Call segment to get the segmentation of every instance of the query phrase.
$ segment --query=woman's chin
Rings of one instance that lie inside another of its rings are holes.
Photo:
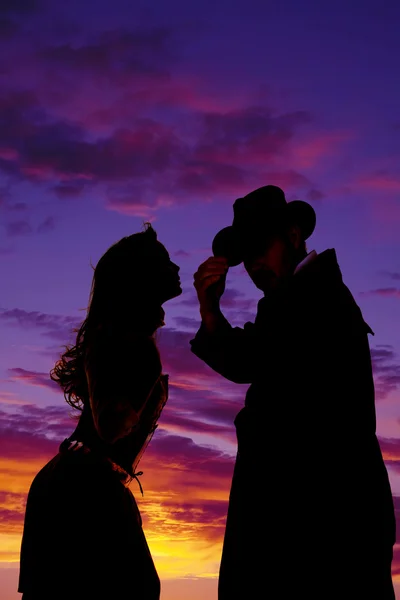
[[[171,299],[175,298],[181,295],[182,293],[182,289],[180,284],[179,283],[174,293],[171,297]]]
[[[169,292],[166,298],[162,303],[164,303],[177,297],[181,295],[183,291],[179,283],[174,289]]]

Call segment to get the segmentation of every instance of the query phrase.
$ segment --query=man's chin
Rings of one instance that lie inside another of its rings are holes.
[[[253,282],[256,286],[259,289],[266,294],[276,289],[279,285],[279,279],[269,271],[261,271],[252,277]]]
[[[274,292],[274,291],[278,289],[279,286],[278,285],[270,284],[266,286],[256,286],[265,294],[263,295],[267,295]]]

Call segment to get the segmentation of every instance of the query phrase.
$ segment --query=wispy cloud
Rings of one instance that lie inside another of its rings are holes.
[[[37,311],[28,311],[21,309],[15,308],[13,309],[0,309],[0,320],[12,326],[17,326],[26,329],[37,330],[40,334],[45,336],[54,340],[60,341],[63,345],[71,341],[74,335],[74,331],[79,325],[85,316],[83,313],[81,321],[76,317],[61,315],[44,313]]]
[[[400,298],[400,288],[392,287],[386,287],[382,288],[376,288],[371,290],[365,291],[360,293],[360,295],[365,296],[378,296],[385,297]],[[394,276],[393,279],[397,279]]]
[[[8,374],[10,381],[26,383],[24,384],[31,385],[42,387],[45,387],[58,392],[60,391],[58,384],[51,380],[49,374],[32,371],[18,367],[8,369]]]
[[[5,225],[7,236],[11,237],[24,236],[32,232],[32,228],[28,221],[24,220],[19,220],[17,221],[13,221],[6,224]]]
[[[371,349],[371,354],[375,381],[376,393],[378,399],[383,399],[398,388],[400,385],[400,363],[397,355],[392,346],[388,345],[379,345]]]
[[[384,276],[382,277],[388,278],[394,281],[400,281],[400,272],[398,271],[393,271],[381,270],[380,272],[379,270],[379,275]]]
[[[391,193],[400,191],[400,178],[397,174],[379,171],[359,180],[359,186],[371,190],[381,192],[391,192]]]

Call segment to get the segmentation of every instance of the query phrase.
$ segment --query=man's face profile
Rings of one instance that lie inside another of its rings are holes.
[[[243,262],[246,270],[256,287],[266,294],[275,289],[286,279],[292,275],[298,261],[298,249],[301,242],[300,236],[298,228],[292,228],[287,235],[275,235],[264,241],[263,245],[249,251]]]

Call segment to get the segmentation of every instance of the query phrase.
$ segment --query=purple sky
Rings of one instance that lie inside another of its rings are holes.
[[[234,450],[233,418],[242,405],[246,386],[235,386],[215,374],[190,353],[189,342],[200,321],[192,279],[197,266],[209,256],[213,235],[233,220],[232,203],[238,197],[264,184],[281,185],[289,199],[309,200],[317,212],[317,227],[308,244],[309,251],[335,247],[344,277],[375,334],[371,339],[377,395],[378,430],[396,497],[400,491],[400,352],[400,85],[397,73],[400,53],[400,3],[394,0],[327,3],[315,0],[210,2],[156,1],[99,0],[95,2],[3,0],[0,5],[0,357],[0,434],[1,454],[0,525],[6,541],[0,550],[5,565],[17,560],[23,506],[29,479],[73,429],[66,403],[47,375],[64,344],[72,340],[71,330],[85,315],[92,273],[91,267],[109,246],[123,236],[141,230],[143,221],[150,220],[181,271],[184,295],[166,305],[166,326],[158,336],[165,370],[171,374],[171,393],[156,436],[143,461],[147,467],[149,495],[176,486],[182,497],[166,496],[161,507],[175,524],[161,540],[154,536],[158,522],[153,504],[141,504],[162,580],[203,578],[208,584],[216,578]],[[234,325],[253,319],[259,294],[239,266],[230,272],[223,307]],[[192,562],[169,560],[164,546],[170,538],[185,540],[193,534]],[[170,479],[150,474],[158,461],[175,467]],[[202,581],[189,593],[201,597]],[[35,458],[29,472],[22,466]]]

